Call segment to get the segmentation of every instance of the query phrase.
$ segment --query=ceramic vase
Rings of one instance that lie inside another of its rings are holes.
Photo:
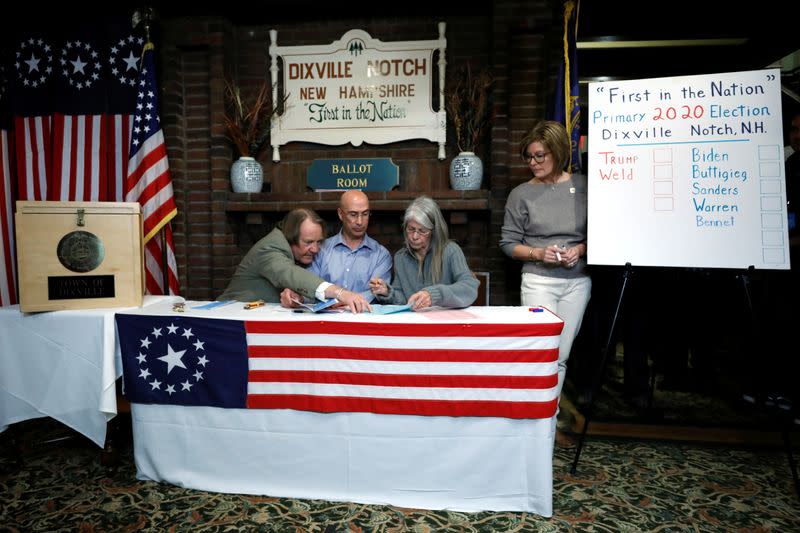
[[[263,169],[260,163],[251,157],[242,156],[232,164],[230,173],[232,188],[234,192],[241,193],[260,193],[263,185]]]
[[[475,190],[480,189],[483,176],[483,167],[481,159],[472,152],[462,152],[452,159],[450,167],[450,181],[452,189],[457,190]]]

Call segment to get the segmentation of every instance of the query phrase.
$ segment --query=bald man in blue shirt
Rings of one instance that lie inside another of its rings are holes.
[[[337,213],[342,225],[340,232],[327,239],[311,265],[310,271],[328,281],[364,296],[367,301],[372,301],[374,297],[369,288],[369,280],[377,276],[383,279],[390,279],[392,266],[391,256],[386,248],[366,234],[370,215],[369,200],[365,193],[359,190],[349,190],[344,192],[340,198],[340,203]]]

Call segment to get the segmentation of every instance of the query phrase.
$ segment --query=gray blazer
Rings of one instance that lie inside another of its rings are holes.
[[[305,297],[314,299],[316,289],[324,280],[304,268],[296,264],[288,241],[280,229],[275,228],[252,247],[242,260],[228,286],[218,300],[227,300],[250,301],[262,299],[266,302],[276,303],[280,301],[280,292],[287,287]]]

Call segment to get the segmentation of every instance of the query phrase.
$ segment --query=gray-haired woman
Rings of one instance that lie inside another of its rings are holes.
[[[394,277],[390,287],[385,280],[377,278],[370,281],[370,289],[380,303],[409,304],[416,310],[434,306],[454,308],[468,307],[476,300],[479,283],[469,268],[462,250],[455,242],[449,240],[447,225],[437,204],[429,197],[423,196],[414,200],[405,211],[403,223],[406,246],[394,254]]]

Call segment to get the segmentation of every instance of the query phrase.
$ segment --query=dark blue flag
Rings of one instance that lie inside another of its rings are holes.
[[[248,357],[244,325],[243,321],[225,320],[214,320],[169,316],[147,316],[116,314],[123,367],[124,393],[131,402],[236,408],[246,408],[248,371]]]
[[[579,172],[581,168],[580,141],[580,120],[579,83],[577,69],[576,43],[580,0],[565,0],[564,5],[564,19],[563,52],[555,95],[553,112],[551,119],[563,123],[571,140],[572,154],[570,172]]]

